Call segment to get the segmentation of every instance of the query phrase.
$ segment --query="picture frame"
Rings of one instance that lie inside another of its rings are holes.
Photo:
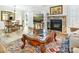
[[[63,6],[61,5],[56,6],[50,7],[50,15],[52,15],[63,14]]]
[[[2,21],[7,20],[14,20],[15,18],[15,13],[7,11],[1,11],[1,19]]]

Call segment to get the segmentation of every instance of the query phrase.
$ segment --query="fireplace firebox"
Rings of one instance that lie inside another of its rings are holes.
[[[62,33],[62,19],[52,19],[51,18],[50,23],[48,23],[50,26],[51,31],[52,30],[61,31]]]
[[[66,20],[67,22],[66,16],[62,16],[64,15],[60,16],[56,15],[58,16],[48,16],[47,25],[47,29],[49,30],[53,30],[60,31],[56,33],[59,33],[66,34],[67,32],[67,25]]]

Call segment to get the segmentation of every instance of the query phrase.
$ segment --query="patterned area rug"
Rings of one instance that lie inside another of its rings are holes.
[[[7,45],[6,47],[9,52],[12,53],[33,53],[37,52],[35,47],[34,47],[30,45],[26,45],[24,49],[21,49],[22,43],[20,39],[15,41],[14,41],[8,44]]]
[[[16,40],[12,42],[11,42],[8,44],[6,44],[6,49],[7,47],[8,52],[13,53],[40,53],[40,52],[39,48],[37,48],[27,44],[26,45],[24,49],[21,49],[22,43],[20,39]],[[69,42],[67,39],[66,41],[65,41],[61,43],[60,52],[58,53],[69,53],[69,44],[68,46]]]

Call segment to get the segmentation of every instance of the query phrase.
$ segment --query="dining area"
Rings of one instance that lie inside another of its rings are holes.
[[[4,22],[5,26],[5,32],[9,33],[14,32],[21,29],[21,28],[24,26],[18,23],[20,23],[19,20],[14,21],[8,20],[7,20]]]

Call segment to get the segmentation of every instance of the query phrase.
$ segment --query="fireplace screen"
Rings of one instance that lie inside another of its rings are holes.
[[[53,30],[62,31],[62,20],[60,19],[53,19],[51,20],[50,21],[50,29]]]

